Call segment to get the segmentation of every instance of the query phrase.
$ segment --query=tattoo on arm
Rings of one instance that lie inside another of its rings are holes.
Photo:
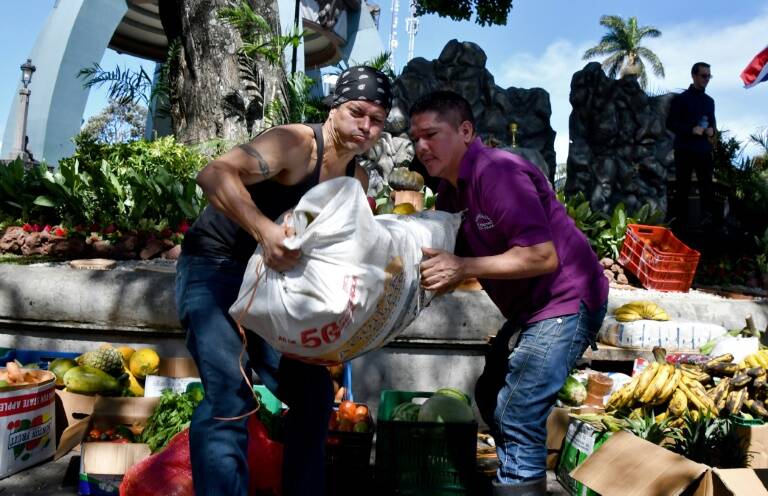
[[[270,176],[272,173],[267,163],[255,147],[247,143],[239,145],[239,148],[249,155],[256,159],[258,163],[261,175],[266,178]]]

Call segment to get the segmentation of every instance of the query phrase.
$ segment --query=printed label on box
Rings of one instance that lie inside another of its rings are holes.
[[[188,385],[196,382],[198,383],[202,381],[197,377],[187,377],[181,378],[150,375],[145,378],[145,397],[158,397],[162,395],[162,390],[169,389],[176,393],[181,393],[185,392]]]
[[[46,383],[15,391],[7,391],[0,393],[0,478],[10,475],[52,456],[55,449],[55,425],[54,410],[55,382],[51,380]]]

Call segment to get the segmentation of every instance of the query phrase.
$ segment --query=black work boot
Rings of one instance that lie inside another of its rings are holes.
[[[544,478],[512,484],[502,484],[494,480],[492,483],[493,487],[492,496],[547,496],[547,480],[545,476]]]

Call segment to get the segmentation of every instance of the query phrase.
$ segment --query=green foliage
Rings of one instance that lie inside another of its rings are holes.
[[[283,55],[288,47],[297,47],[301,41],[303,34],[295,30],[289,31],[287,35],[281,35],[263,17],[255,12],[246,0],[241,0],[239,5],[219,9],[218,17],[236,28],[240,34],[243,42],[240,52],[249,57],[260,56],[272,66],[282,68],[283,60]]]
[[[141,442],[147,443],[151,451],[155,453],[165,446],[177,434],[189,426],[192,416],[200,401],[199,397],[195,392],[175,393],[166,388],[162,393],[159,403],[147,421],[146,427],[141,434]]]
[[[147,108],[133,102],[120,103],[112,99],[105,108],[98,114],[91,117],[82,128],[81,133],[91,137],[95,140],[104,143],[113,144],[140,139],[144,134],[147,112]]]
[[[141,140],[113,145],[99,143],[89,137],[81,135],[76,138],[77,149],[73,156],[60,161],[58,170],[51,172],[44,166],[24,171],[23,164],[13,162],[7,167],[0,168],[1,212],[10,217],[54,223],[63,222],[70,225],[114,224],[123,229],[135,229],[148,224],[155,226],[177,226],[183,219],[194,220],[205,206],[205,199],[195,181],[196,174],[207,161],[202,155],[178,143],[171,137],[150,141]]]
[[[661,31],[651,26],[638,26],[637,18],[633,16],[627,19],[614,15],[603,15],[598,22],[609,30],[601,39],[599,44],[585,51],[582,59],[586,60],[605,55],[609,56],[602,63],[603,69],[607,71],[609,77],[614,78],[621,73],[622,69],[636,72],[641,87],[645,89],[648,83],[644,59],[649,63],[655,75],[663,78],[665,74],[663,66],[657,55],[647,48],[640,45],[644,37],[656,38],[661,36]]]
[[[36,203],[36,198],[44,192],[43,177],[48,170],[46,164],[41,164],[30,169],[26,169],[24,164],[21,160],[17,159],[4,166],[0,164],[0,217],[9,220],[35,218],[41,215],[45,209]]]
[[[490,25],[505,25],[510,11],[512,10],[513,4],[513,0],[416,0],[416,14],[419,16],[426,14],[437,14],[442,17],[448,17],[456,21],[469,20],[474,9],[476,15],[475,22],[483,26]]]
[[[598,211],[592,211],[589,201],[585,199],[584,194],[580,192],[571,198],[566,198],[564,192],[557,192],[557,198],[564,206],[569,216],[573,219],[575,224],[585,235],[599,258],[608,257],[617,259],[624,241],[628,224],[660,225],[663,221],[661,212],[654,211],[647,204],[640,208],[632,217],[628,216],[625,207],[622,203],[617,204],[610,216]]]
[[[768,226],[768,162],[760,157],[746,158],[742,157],[742,144],[726,130],[717,132],[714,150],[714,174],[717,181],[727,186],[729,204],[733,213],[733,218],[737,220],[741,229],[747,232],[752,236],[761,236]]]
[[[707,413],[695,416],[686,411],[683,417],[684,423],[672,437],[672,442],[664,446],[670,450],[696,462],[719,468],[744,468],[748,466],[752,456],[748,451],[747,440],[741,437],[736,430],[732,421],[727,418],[713,417]]]
[[[659,445],[669,437],[674,435],[675,431],[669,424],[670,419],[669,417],[657,422],[653,410],[649,409],[644,409],[642,415],[638,416],[633,416],[634,412],[624,419],[627,424],[625,430],[632,432],[635,436],[655,444]]]
[[[390,58],[391,52],[386,51],[372,58],[362,62],[352,60],[347,63],[341,61],[338,63],[334,72],[339,75],[349,67],[363,65],[379,70],[393,80],[397,77],[393,69],[390,64]]]
[[[116,67],[112,70],[106,70],[97,63],[93,63],[91,67],[81,68],[76,76],[84,81],[83,88],[100,87],[107,84],[108,90],[108,98],[119,105],[142,104],[148,108],[153,100],[160,102],[158,109],[158,115],[169,115],[167,102],[171,92],[170,80],[172,76],[172,69],[176,66],[181,50],[181,44],[179,39],[174,39],[168,46],[166,60],[160,67],[159,77],[154,87],[152,79],[142,67],[137,71],[127,68]]]
[[[80,69],[77,76],[84,81],[83,88],[100,87],[108,84],[108,98],[122,104],[142,102],[145,106],[149,104],[152,85],[152,79],[141,66],[138,72],[128,68],[122,69],[118,66],[110,71],[104,69],[96,62],[90,67]]]
[[[328,115],[328,109],[322,100],[311,95],[311,89],[315,81],[300,71],[286,76],[285,92],[287,99],[287,105],[275,98],[266,106],[264,115],[265,123],[268,127],[287,123],[306,122],[324,122]]]

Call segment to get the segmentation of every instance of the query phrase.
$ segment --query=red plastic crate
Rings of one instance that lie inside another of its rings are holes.
[[[636,276],[637,276],[644,288],[662,291],[673,291],[686,292],[690,289],[700,257],[700,253],[690,248],[676,238],[670,230],[664,227],[629,224],[627,228],[626,237],[619,256],[619,263]]]

